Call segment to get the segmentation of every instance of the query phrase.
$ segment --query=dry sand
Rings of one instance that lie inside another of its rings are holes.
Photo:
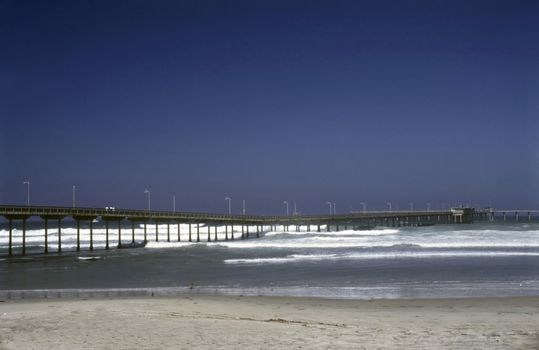
[[[510,349],[539,349],[539,298],[465,299],[441,300],[384,300],[368,301],[301,298],[221,296],[215,295],[190,295],[181,297],[165,298],[94,299],[88,300],[56,301],[45,300],[0,302],[0,349],[247,349]]]

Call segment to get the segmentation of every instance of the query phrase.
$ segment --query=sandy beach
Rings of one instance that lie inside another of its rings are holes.
[[[117,299],[8,301],[0,303],[0,349],[218,349],[458,349],[539,349],[539,298],[511,298],[404,300],[337,300],[306,298],[222,296],[218,295],[189,295],[170,298],[139,298]]]

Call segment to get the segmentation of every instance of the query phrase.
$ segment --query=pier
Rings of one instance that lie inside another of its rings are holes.
[[[490,208],[483,211],[490,221],[516,222],[531,222],[539,217],[539,210],[529,209],[490,209]]]
[[[282,216],[247,215],[233,215],[187,212],[135,210],[126,209],[35,206],[18,206],[0,205],[0,215],[8,221],[8,237],[7,256],[19,256],[27,254],[28,246],[26,238],[28,220],[35,217],[43,220],[44,233],[42,241],[38,245],[34,244],[32,253],[50,254],[48,229],[53,225],[58,229],[55,254],[64,251],[61,230],[63,220],[72,219],[76,224],[76,240],[75,251],[81,251],[81,224],[89,225],[89,243],[85,248],[89,251],[94,251],[94,221],[99,220],[105,224],[105,249],[112,249],[111,237],[115,232],[118,246],[125,244],[122,235],[125,230],[125,224],[129,223],[130,244],[136,244],[135,226],[143,226],[143,241],[161,241],[214,242],[218,240],[217,228],[225,226],[225,240],[260,238],[264,232],[274,230],[278,227],[285,231],[299,230],[300,226],[306,226],[308,231],[327,232],[364,229],[375,226],[395,227],[408,226],[421,226],[439,224],[460,224],[471,223],[475,219],[489,218],[490,211],[477,212],[470,208],[454,208],[450,210],[408,211],[371,211],[334,215],[304,215]],[[20,224],[22,235],[16,244],[13,239],[13,230],[16,223]],[[152,238],[148,234],[148,225],[155,226],[155,234]],[[183,232],[183,241],[179,224],[188,225],[187,232]],[[176,236],[171,237],[170,225],[176,225]],[[166,232],[159,232],[159,225],[166,225]],[[241,232],[234,231],[234,227],[241,227]],[[207,232],[201,232],[204,227]]]

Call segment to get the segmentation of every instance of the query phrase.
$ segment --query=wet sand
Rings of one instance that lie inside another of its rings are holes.
[[[222,296],[218,295],[186,295],[181,297],[71,300],[33,300],[5,301],[0,303],[0,349],[225,349],[504,349],[539,349],[539,297],[466,299],[394,300],[334,300],[310,298]]]

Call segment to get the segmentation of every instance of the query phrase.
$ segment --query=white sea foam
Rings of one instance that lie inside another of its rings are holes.
[[[359,231],[351,230],[346,230],[337,232],[333,232],[301,231],[273,231],[266,233],[266,236],[289,235],[294,236],[301,236],[317,234],[315,235],[341,236],[370,236],[389,235],[398,234],[400,231],[397,229],[374,229],[372,230],[357,230]]]
[[[262,233],[262,238],[256,240],[256,229],[252,226],[249,231],[251,239],[241,240],[241,226],[235,226],[233,235],[236,240],[231,240],[232,234],[231,226],[210,226],[209,234],[211,242],[207,242],[208,234],[208,227],[201,224],[199,232],[200,241],[208,247],[217,246],[240,249],[274,248],[278,249],[351,248],[390,247],[402,245],[412,245],[422,248],[482,248],[539,248],[539,230],[525,230],[520,227],[511,227],[505,230],[503,226],[484,229],[484,226],[477,229],[456,229],[452,226],[448,226],[446,231],[442,226],[409,229],[405,228],[396,229],[391,228],[362,231],[317,232],[307,231],[307,226],[301,226],[299,232],[280,230]],[[191,226],[191,235],[192,243],[188,243],[189,225],[180,224],[181,237],[178,243],[178,226],[174,225],[158,225],[159,242],[155,242],[155,225],[147,225],[146,236],[148,243],[147,248],[167,248],[186,247],[197,244],[196,224]],[[77,229],[72,227],[64,227],[61,232],[62,248],[67,250],[76,248]],[[44,229],[27,230],[26,239],[27,246],[44,247]],[[100,227],[93,230],[93,244],[95,249],[105,248],[105,229]],[[48,233],[48,243],[49,251],[56,251],[58,243],[58,230],[50,226]],[[81,250],[88,250],[90,243],[90,232],[88,226],[80,229]],[[109,230],[109,246],[113,247],[118,244],[118,228],[111,224]],[[14,229],[12,237],[13,248],[22,247],[22,230]],[[135,225],[135,241],[144,241],[144,225]],[[126,243],[132,240],[131,227],[122,227],[122,242]],[[8,242],[8,231],[0,229],[0,246],[6,249]],[[215,242],[216,228],[218,242]],[[169,235],[171,242],[166,242]],[[230,240],[224,240],[227,235]],[[247,235],[247,228],[243,233]]]
[[[524,256],[539,256],[539,252],[524,252],[520,251],[510,252],[496,252],[474,251],[454,251],[432,252],[394,252],[372,253],[329,254],[299,255],[296,254],[283,257],[267,258],[228,259],[224,261],[227,264],[279,264],[309,261],[336,260],[358,260],[387,259],[412,258],[416,259],[435,258],[475,257],[501,257]]]

